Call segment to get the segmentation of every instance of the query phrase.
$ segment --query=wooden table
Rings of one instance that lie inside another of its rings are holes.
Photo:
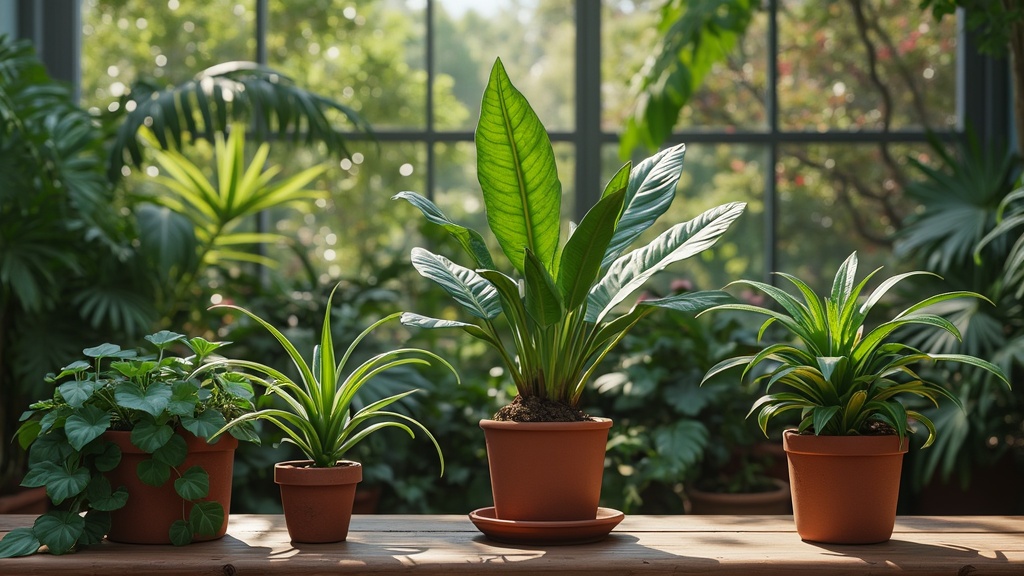
[[[503,544],[489,541],[463,516],[355,516],[345,544],[291,545],[281,515],[231,515],[228,535],[221,540],[182,547],[114,544],[108,542],[82,552],[61,556],[42,555],[0,560],[0,575],[57,574],[94,575],[177,574],[235,575],[295,573],[309,576],[323,574],[471,574],[500,573],[581,575],[694,574],[747,576],[756,574],[823,575],[930,574],[956,576],[999,574],[1024,575],[1024,517],[900,517],[891,542],[861,547],[803,543],[795,533],[790,516],[628,516],[602,543],[547,547]],[[0,532],[32,524],[33,516],[0,516]]]

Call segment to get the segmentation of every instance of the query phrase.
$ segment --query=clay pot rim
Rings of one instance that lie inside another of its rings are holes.
[[[866,456],[903,454],[909,451],[909,439],[905,438],[901,441],[898,435],[860,436],[818,436],[811,434],[801,434],[792,430],[786,430],[783,436],[783,446],[786,453],[838,456]]]
[[[609,429],[612,425],[612,419],[603,417],[592,417],[592,420],[573,422],[529,422],[499,421],[491,419],[480,419],[479,426],[483,429],[533,431],[572,430],[590,430]]]
[[[354,484],[362,481],[362,467],[359,462],[344,460],[338,460],[338,466],[324,468],[320,467],[311,467],[313,460],[295,460],[279,462],[274,465],[274,483],[281,484],[307,486],[314,486],[348,484]]]

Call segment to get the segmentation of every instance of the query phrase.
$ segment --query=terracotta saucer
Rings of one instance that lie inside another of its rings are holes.
[[[621,511],[608,508],[598,508],[596,519],[579,521],[520,521],[496,519],[493,506],[472,511],[468,516],[474,525],[490,539],[504,543],[563,545],[597,542],[605,538],[611,531],[625,517]]]

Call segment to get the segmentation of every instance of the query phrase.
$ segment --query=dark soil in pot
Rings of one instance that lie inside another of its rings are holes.
[[[590,416],[581,410],[562,402],[538,397],[523,397],[517,395],[511,403],[503,407],[494,415],[493,420],[500,421],[529,422],[576,422],[593,420]]]

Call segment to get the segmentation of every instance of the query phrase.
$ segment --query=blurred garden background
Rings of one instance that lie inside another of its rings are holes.
[[[962,350],[1000,364],[1015,384],[1013,392],[966,367],[938,375],[966,406],[929,409],[943,432],[934,447],[908,455],[900,510],[915,513],[1024,513],[1024,321],[1020,227],[999,226],[1024,211],[1024,198],[1005,200],[1020,183],[1012,48],[1024,39],[1023,9],[998,1],[770,0],[0,0],[0,481],[0,494],[17,486],[25,462],[12,433],[25,405],[50,393],[43,377],[102,341],[130,346],[158,328],[234,342],[225,353],[273,363],[277,344],[243,318],[207,307],[231,301],[251,309],[312,348],[330,289],[341,283],[333,328],[342,343],[391,311],[414,310],[444,318],[447,299],[408,264],[411,247],[452,242],[392,195],[408,190],[430,197],[457,223],[480,223],[484,217],[476,179],[473,132],[488,71],[497,56],[548,128],[560,166],[566,219],[579,218],[626,159],[639,160],[665,145],[686,142],[687,154],[677,200],[650,235],[726,201],[747,201],[747,212],[714,249],[675,268],[651,293],[719,288],[740,277],[772,281],[771,270],[792,273],[821,289],[853,249],[867,269],[930,269],[945,278],[907,282],[904,297],[961,289],[984,293],[995,305],[953,302],[943,312],[965,333],[965,342],[914,340],[923,350]],[[755,391],[731,373],[698,387],[707,368],[756,342],[759,324],[751,317],[686,318],[662,311],[625,340],[583,398],[588,412],[613,418],[602,504],[633,513],[683,513],[690,486],[739,490],[773,471],[772,446],[745,416]],[[413,331],[395,324],[361,349],[362,355],[405,341],[438,351],[460,370],[462,385],[441,369],[432,377],[398,371],[376,384],[393,389],[422,388],[405,407],[437,435],[448,464],[442,478],[425,439],[408,440],[397,429],[376,434],[356,450],[367,476],[359,489],[384,513],[462,513],[490,504],[483,436],[477,425],[515,394],[490,350],[457,334]],[[190,191],[227,177],[222,164],[226,156],[271,173],[261,185],[310,190],[306,195],[234,209],[208,210],[186,200]],[[279,511],[271,464],[290,457],[285,448],[242,446],[236,464],[234,512]],[[213,116],[167,113],[200,100],[220,89]],[[214,146],[219,131],[246,137],[244,149]],[[226,117],[244,101],[251,109],[237,124]]]

